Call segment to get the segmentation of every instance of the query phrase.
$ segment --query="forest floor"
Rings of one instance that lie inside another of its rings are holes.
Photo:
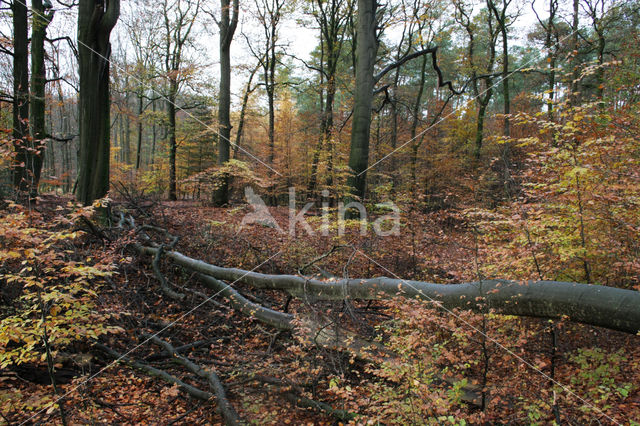
[[[93,257],[108,253],[118,260],[117,272],[99,290],[99,310],[118,314],[111,320],[125,331],[100,340],[106,345],[134,359],[148,362],[204,390],[204,382],[191,377],[150,342],[138,347],[141,332],[156,333],[175,347],[195,342],[202,343],[182,354],[201,365],[215,370],[227,390],[227,395],[241,417],[257,424],[335,424],[337,420],[318,410],[296,407],[290,400],[291,390],[303,388],[306,396],[338,408],[353,410],[355,402],[342,398],[340,393],[329,391],[331,377],[343,377],[342,387],[363,385],[361,375],[367,374],[365,366],[347,355],[323,349],[305,347],[288,332],[280,332],[232,311],[221,297],[208,302],[192,290],[212,295],[193,275],[165,261],[161,268],[169,283],[188,296],[180,302],[167,298],[160,290],[149,259],[141,258],[126,246],[127,237],[104,241],[88,233],[80,250]],[[400,235],[381,237],[370,232],[362,237],[355,226],[348,226],[345,236],[308,236],[300,226],[295,237],[261,224],[240,226],[243,218],[251,209],[243,205],[224,209],[207,207],[195,202],[160,202],[137,209],[129,207],[137,222],[161,226],[179,238],[175,250],[212,264],[274,274],[314,274],[320,270],[338,277],[391,276],[442,283],[477,280],[477,263],[482,261],[472,232],[457,212],[413,213],[403,215]],[[170,384],[119,363],[92,346],[78,345],[72,355],[59,362],[57,376],[67,421],[71,424],[214,424],[223,422],[213,402],[196,400]],[[491,361],[487,384],[495,395],[516,394],[529,397],[549,388],[550,340],[546,321],[535,319],[514,320],[505,332],[505,321],[496,319],[486,330],[499,336],[500,342],[526,360],[531,359],[544,375],[527,368],[499,347],[491,347]],[[596,373],[584,374],[576,369],[576,359],[569,356],[581,348],[597,348],[606,354],[623,354],[624,360],[616,363],[613,382],[640,383],[640,337],[574,324],[565,324],[556,341],[555,380],[581,387],[574,377],[597,381]],[[355,327],[373,334],[375,326],[391,318],[397,306],[390,302],[354,303],[347,310],[342,303],[301,302],[274,291],[257,290],[237,284],[238,290],[251,300],[278,311],[299,312],[316,309],[348,316]],[[23,366],[0,374],[4,386],[12,386],[23,399],[53,398],[46,369]],[[635,386],[625,398],[609,398],[603,402],[614,419],[637,419],[640,412],[640,391]],[[486,422],[530,423],[521,406],[510,405],[511,414],[501,417],[502,404],[497,402],[493,410],[489,404]],[[28,420],[29,413],[5,419],[6,423],[29,422],[61,423],[56,406]],[[289,213],[287,207],[268,208],[282,229],[288,230]],[[66,199],[49,198],[38,208],[51,215]],[[589,386],[613,393],[614,384],[603,385],[604,379]],[[580,409],[575,400],[572,408],[563,408],[563,416]],[[307,216],[315,228],[321,218],[313,213]],[[542,423],[553,419],[552,409],[548,409]],[[478,407],[466,407],[467,414],[479,411]]]

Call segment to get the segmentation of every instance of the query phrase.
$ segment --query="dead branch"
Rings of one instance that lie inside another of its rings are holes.
[[[158,369],[149,365],[148,364],[133,360],[104,345],[99,343],[95,343],[95,347],[101,350],[109,355],[113,358],[119,360],[128,365],[134,368],[142,371],[152,376],[160,378],[170,383],[178,385],[179,389],[198,399],[205,400],[210,400],[213,396],[211,393],[204,391],[186,383],[163,370]]]
[[[174,347],[169,343],[160,339],[156,336],[147,336],[154,343],[164,348],[165,351],[172,354],[174,361],[182,365],[193,373],[207,380],[211,389],[214,393],[216,397],[220,411],[227,425],[240,425],[241,421],[237,413],[227,398],[225,390],[220,380],[214,371],[205,369],[189,360],[189,359],[179,355]]]
[[[172,290],[169,284],[160,269],[160,264],[161,258],[164,252],[164,245],[157,249],[154,259],[152,263],[152,267],[157,278],[160,283],[161,288],[164,293],[171,298],[176,300],[181,301],[185,298],[186,294],[175,292],[177,291]]]

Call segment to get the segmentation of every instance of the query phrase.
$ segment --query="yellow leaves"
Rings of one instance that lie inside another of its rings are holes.
[[[45,326],[54,353],[78,340],[97,339],[100,335],[122,331],[119,327],[105,327],[105,316],[96,312],[93,300],[97,297],[95,279],[111,275],[110,264],[91,264],[92,259],[73,261],[68,259],[76,257],[75,251],[69,251],[67,241],[77,238],[81,232],[69,231],[72,222],[61,217],[45,221],[33,214],[27,215],[22,212],[4,214],[0,221],[0,260],[3,264],[0,274],[0,280],[22,292],[16,299],[11,311],[3,312],[4,316],[0,321],[0,366],[45,362],[41,345]],[[81,209],[80,215],[89,214],[92,209]]]

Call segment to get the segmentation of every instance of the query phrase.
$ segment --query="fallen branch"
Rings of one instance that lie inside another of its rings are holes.
[[[239,416],[227,398],[225,390],[216,373],[210,370],[206,370],[186,358],[179,355],[174,347],[169,343],[160,339],[156,336],[148,336],[151,341],[160,346],[167,352],[171,353],[174,361],[182,365],[189,370],[200,377],[207,379],[211,389],[215,394],[221,414],[227,425],[237,425],[241,424]]]
[[[172,290],[169,284],[160,270],[160,264],[161,258],[164,252],[164,245],[158,248],[152,263],[152,267],[155,275],[160,283],[160,287],[165,294],[171,298],[176,300],[181,301],[185,298],[185,294],[176,292],[177,291]]]
[[[197,274],[200,281],[208,287],[214,290],[219,294],[227,298],[232,307],[238,311],[250,317],[255,318],[266,324],[270,325],[281,330],[292,330],[294,327],[293,323],[294,315],[279,312],[262,306],[248,300],[233,288],[229,285],[213,277],[201,274]]]
[[[213,394],[199,389],[182,381],[163,370],[158,369],[147,364],[124,357],[123,355],[108,347],[99,343],[95,343],[95,347],[110,355],[113,358],[119,360],[128,365],[144,372],[152,376],[160,378],[170,383],[178,385],[178,388],[190,395],[198,399],[204,400],[208,400],[212,398]]]
[[[175,348],[175,353],[179,353],[187,351],[191,349],[198,348],[208,345],[214,341],[212,340],[205,341],[198,341],[183,345]],[[147,361],[154,361],[173,356],[173,354],[166,351],[158,354],[154,354],[150,356],[145,359]]]
[[[345,410],[332,408],[332,406],[326,403],[308,398],[300,395],[304,391],[301,387],[284,381],[274,377],[258,375],[254,375],[251,379],[264,383],[285,388],[287,388],[281,391],[283,395],[289,401],[296,406],[302,408],[309,408],[326,413],[339,420],[350,420],[355,418],[355,414]]]

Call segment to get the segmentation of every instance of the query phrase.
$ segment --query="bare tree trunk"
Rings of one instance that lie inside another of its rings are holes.
[[[230,47],[237,24],[238,20],[238,0],[233,0],[233,15],[230,19],[230,0],[221,0],[221,19],[218,24],[220,31],[220,83],[218,113],[218,157],[217,162],[220,167],[230,160],[230,140],[231,134],[230,111],[231,72],[230,57]],[[213,201],[215,205],[220,206],[228,203],[229,193],[229,177],[225,174],[218,183],[213,195]]]
[[[148,163],[152,166],[154,165],[155,157],[156,144],[157,134],[157,130],[155,118],[156,106],[156,101],[155,98],[152,102],[152,109],[154,120],[153,118],[152,131],[152,144],[150,158],[150,163]]]
[[[415,192],[417,184],[416,176],[418,151],[421,145],[422,137],[419,142],[416,140],[417,128],[421,115],[420,108],[424,91],[426,72],[426,67],[428,56],[424,55],[422,60],[418,90],[412,112],[412,121],[410,131],[410,140],[412,140],[411,171],[411,184],[412,192]]]
[[[110,128],[109,59],[111,50],[109,36],[118,19],[120,10],[120,0],[81,0],[79,4],[78,21],[78,41],[80,88],[79,103],[79,126],[80,134],[76,196],[79,201],[87,205],[107,194],[109,187]]]
[[[369,143],[374,80],[373,74],[377,50],[376,29],[376,0],[358,0],[357,40],[356,61],[356,79],[354,109],[352,123],[351,143],[349,161],[351,172],[347,182],[353,196],[363,199],[365,195],[366,185],[366,172],[368,167]]]
[[[169,178],[169,200],[173,201],[177,200],[176,166],[176,154],[177,150],[176,139],[176,105],[175,105],[177,93],[177,82],[171,78],[167,106],[168,133],[169,143],[169,165],[170,169]]]
[[[143,94],[141,91],[138,95],[138,108],[137,121],[138,119],[137,128],[137,136],[136,159],[136,170],[140,170],[141,161],[141,157],[143,134],[143,130],[142,115],[144,111],[143,100]]]
[[[45,148],[44,142],[46,137],[45,120],[46,107],[45,100],[45,93],[46,77],[44,44],[46,37],[47,27],[53,17],[53,12],[47,12],[43,6],[42,0],[32,0],[33,17],[32,22],[31,61],[31,86],[30,109],[30,118],[29,123],[31,127],[31,134],[34,140],[31,144],[35,151],[31,154],[32,158],[31,163],[33,178],[31,190],[33,196],[37,192],[40,179],[43,161],[43,152]]]
[[[578,41],[579,19],[579,8],[580,0],[573,0],[573,8],[572,33],[570,47],[573,55],[571,63],[572,67],[572,80],[569,85],[570,94],[569,95],[569,102],[573,107],[579,103],[579,73],[578,66],[579,62],[578,53]]]
[[[258,69],[260,64],[258,63],[251,72],[244,92],[236,136],[235,141],[233,152],[233,158],[236,159],[238,158],[238,152],[242,141],[243,133],[245,122],[246,111],[248,103],[249,97],[256,87],[252,87],[252,82],[255,75]]]
[[[13,165],[13,182],[16,189],[22,192],[29,192],[31,188],[31,178],[29,172],[29,157],[31,157],[28,152],[29,136],[28,120],[29,116],[29,87],[28,64],[28,28],[27,7],[25,2],[14,0],[12,6],[13,18],[13,97],[13,135],[16,154]]]

